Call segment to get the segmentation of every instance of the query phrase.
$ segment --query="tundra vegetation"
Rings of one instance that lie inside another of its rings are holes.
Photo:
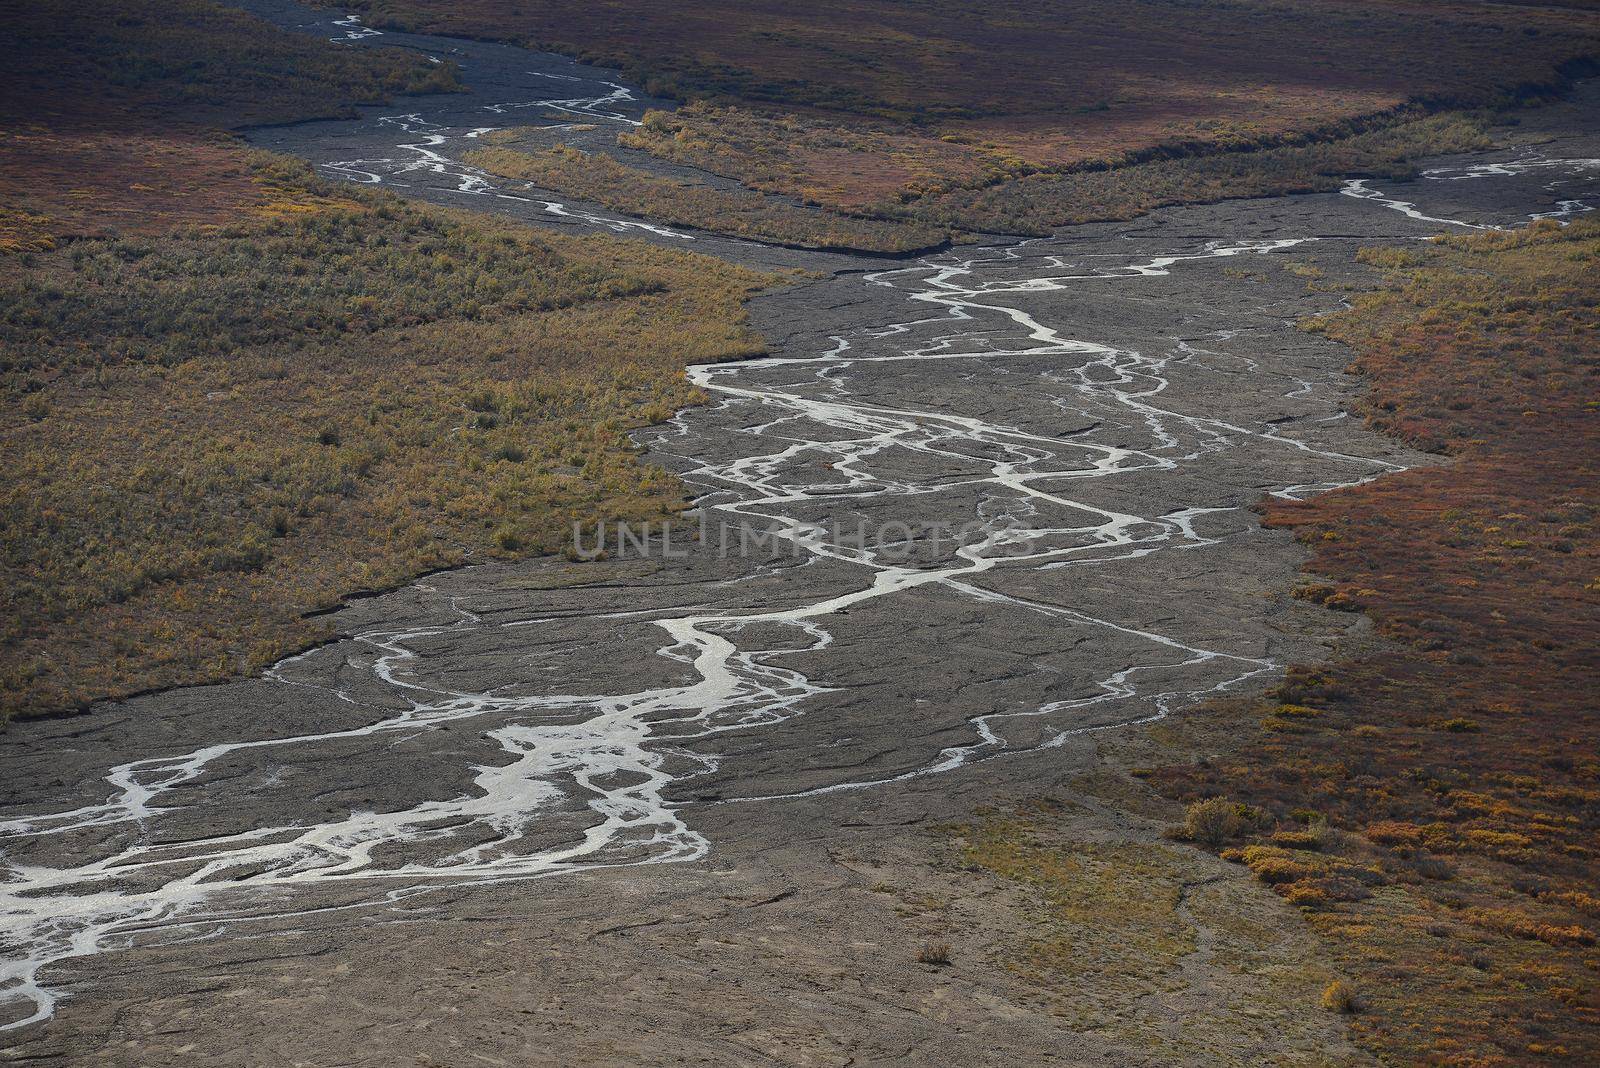
[[[1600,50],[1600,30],[1588,5],[1320,0],[1010,0],[978,6],[953,0],[913,4],[868,0],[828,5],[827,18],[779,0],[676,2],[564,0],[353,0],[371,24],[513,40],[616,66],[651,91],[686,105],[619,137],[623,144],[832,209],[950,228],[1032,233],[1064,222],[1125,217],[1163,203],[1322,187],[1332,175],[1375,159],[1388,174],[1431,147],[1417,121],[1431,111],[1505,104],[1561,84]],[[1141,169],[1122,184],[1121,171],[1151,162],[1167,165]]]
[[[685,364],[753,354],[761,345],[745,328],[741,302],[765,277],[714,260],[605,237],[559,238],[526,227],[333,188],[282,158],[254,154],[245,162],[271,199],[235,220],[156,236],[82,239],[0,265],[0,379],[12,401],[1,426],[9,468],[5,489],[3,683],[7,713],[40,712],[149,686],[256,670],[324,631],[301,617],[353,591],[391,585],[423,571],[478,558],[562,549],[575,522],[657,517],[681,502],[678,481],[638,461],[626,433],[699,398],[680,373]]]
[[[1600,1060],[1600,726],[1594,700],[1600,681],[1600,407],[1594,339],[1600,327],[1600,224],[1581,219],[1564,228],[1547,219],[1521,231],[1439,239],[1421,253],[1380,248],[1362,254],[1388,281],[1345,311],[1307,325],[1354,347],[1375,427],[1453,459],[1298,503],[1273,502],[1265,521],[1294,530],[1313,552],[1299,596],[1335,610],[1366,612],[1390,645],[1343,663],[1297,667],[1267,699],[1222,705],[1191,719],[1191,744],[1210,755],[1201,763],[1158,768],[1152,779],[1173,798],[1194,801],[1185,835],[1237,862],[1302,910],[1353,979],[1360,998],[1329,994],[1367,1045],[1395,1061],[1469,1065],[1592,1064]],[[1241,746],[1235,739],[1241,714],[1260,726]]]
[[[808,249],[842,249],[901,254],[940,245],[945,232],[924,225],[865,218],[805,207],[789,200],[737,187],[723,188],[703,182],[654,175],[601,152],[586,152],[563,144],[542,148],[521,143],[517,129],[486,134],[493,146],[468,153],[465,161],[498,175],[524,181],[559,194],[586,199],[617,211],[666,223]]]
[[[955,231],[1003,232],[1039,236],[1066,224],[1129,219],[1159,207],[1243,197],[1333,190],[1353,172],[1401,179],[1414,175],[1413,161],[1423,155],[1468,151],[1488,146],[1485,113],[1475,111],[1425,115],[1411,109],[1368,121],[1347,123],[1292,143],[1264,143],[1253,151],[1203,152],[1113,166],[979,176],[967,185],[952,183],[914,198],[854,209]],[[649,112],[642,129],[619,136],[622,143],[680,163],[733,174],[758,189],[781,194],[799,177],[749,165],[748,146],[755,139],[724,123],[695,129],[696,105],[672,113]],[[789,144],[800,134],[775,130],[765,135]],[[803,120],[769,119],[768,125],[804,127]],[[941,167],[936,151],[922,162],[936,172]]]
[[[328,185],[300,164],[246,149],[210,124],[337,114],[354,101],[454,85],[454,73],[408,54],[339,48],[198,0],[32,7],[15,25],[27,43],[23,78],[5,85],[8,129],[0,148],[0,384],[9,399],[0,427],[9,472],[2,494],[0,718],[51,712],[142,689],[250,672],[328,632],[311,613],[349,594],[464,560],[561,549],[573,523],[654,516],[680,505],[677,480],[638,462],[626,433],[697,399],[681,367],[760,351],[744,323],[741,299],[769,279],[720,262],[607,238],[570,238]],[[50,71],[83,60],[53,93]]]

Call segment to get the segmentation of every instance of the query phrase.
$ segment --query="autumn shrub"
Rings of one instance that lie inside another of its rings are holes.
[[[1222,798],[1211,798],[1193,803],[1186,810],[1183,831],[1188,840],[1215,847],[1221,846],[1255,830],[1259,824],[1259,814],[1248,806]]]
[[[1320,999],[1322,1007],[1332,1012],[1343,1014],[1355,1013],[1358,1009],[1358,1001],[1354,989],[1347,983],[1341,980],[1334,980],[1324,990]]]

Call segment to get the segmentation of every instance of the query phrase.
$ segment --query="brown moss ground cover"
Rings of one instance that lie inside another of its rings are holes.
[[[681,501],[677,480],[638,463],[626,433],[697,399],[680,372],[685,363],[750,355],[760,344],[745,328],[741,302],[766,277],[697,256],[606,238],[570,239],[375,195],[348,194],[275,157],[254,155],[249,166],[272,200],[249,218],[152,237],[87,239],[0,265],[0,385],[10,399],[0,425],[8,467],[2,497],[0,677],[7,713],[36,713],[152,686],[254,670],[321,633],[301,616],[357,589],[380,587],[465,558],[561,549],[574,522],[657,516]]]
[[[665,131],[641,131],[630,143],[764,187],[848,211],[933,198],[929,222],[952,213],[936,199],[954,189],[977,189],[1034,173],[1100,168],[1158,157],[1251,147],[1304,136],[1416,101],[1432,106],[1482,105],[1518,87],[1557,83],[1573,61],[1600,53],[1600,23],[1592,9],[1433,0],[1360,3],[1325,0],[1014,0],[977,6],[953,0],[909,4],[886,0],[800,5],[775,0],[644,3],[639,0],[561,0],[533,5],[511,0],[362,0],[370,22],[518,41],[618,65],[653,91],[693,102]]]
[[[800,206],[744,189],[727,189],[651,175],[602,153],[588,153],[566,146],[517,148],[503,139],[492,147],[472,151],[465,157],[468,163],[505,177],[525,180],[560,194],[587,199],[619,211],[664,222],[764,241],[815,249],[852,249],[873,252],[901,253],[935,246],[943,240],[945,232],[921,225],[857,218]]]
[[[1600,423],[1595,340],[1600,318],[1600,224],[1578,223],[1440,241],[1419,257],[1378,249],[1362,258],[1390,268],[1390,286],[1317,326],[1357,349],[1356,369],[1371,377],[1372,422],[1393,434],[1456,457],[1449,466],[1415,470],[1299,504],[1273,505],[1266,521],[1293,528],[1315,550],[1303,596],[1335,608],[1364,610],[1394,645],[1386,651],[1318,668],[1297,668],[1268,701],[1223,707],[1196,718],[1194,731],[1236,732],[1240,715],[1257,716],[1261,730],[1252,740],[1200,765],[1165,768],[1156,779],[1177,798],[1223,795],[1264,810],[1269,825],[1230,853],[1304,911],[1358,981],[1357,1034],[1375,1050],[1403,1061],[1467,1065],[1592,1064],[1600,1059],[1600,662]]]

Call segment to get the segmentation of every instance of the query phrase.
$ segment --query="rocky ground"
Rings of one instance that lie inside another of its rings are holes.
[[[1576,209],[1595,187],[1594,148],[1562,131],[1593,109],[1589,97],[1518,132],[1524,142],[1400,188],[1184,208],[1026,243],[996,241],[904,262],[799,253],[665,228],[499,186],[453,160],[508,102],[553,125],[566,107],[608,137],[647,103],[569,61],[492,45],[403,37],[399,43],[456,56],[475,94],[418,101],[416,114],[259,131],[259,143],[410,194],[552,225],[619,232],[814,275],[753,305],[772,357],[693,371],[710,400],[641,440],[699,496],[680,526],[586,562],[551,559],[443,573],[341,610],[342,639],[242,683],[153,694],[66,720],[17,724],[0,738],[8,883],[0,884],[0,1040],[16,1062],[144,1064],[981,1064],[1362,1063],[1316,995],[1332,975],[1292,909],[1216,860],[1161,838],[1173,816],[1126,777],[1195,701],[1264,687],[1282,666],[1367,640],[1359,617],[1310,610],[1288,597],[1302,554],[1286,533],[1261,530],[1249,507],[1267,492],[1299,496],[1429,460],[1362,429],[1339,347],[1295,327],[1367,277],[1355,248]],[[1028,841],[1067,860],[1105,928],[1060,935],[1036,885],[1003,876],[988,851],[1042,802],[1053,815]],[[357,32],[264,0],[257,8]]]

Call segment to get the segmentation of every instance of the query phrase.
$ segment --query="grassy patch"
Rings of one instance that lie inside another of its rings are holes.
[[[1017,889],[1031,906],[1025,935],[1015,943],[996,946],[1003,964],[1040,992],[1041,1000],[1077,1030],[1103,1035],[1169,1063],[1259,1063],[1270,1054],[1297,1048],[1327,1049],[1331,1035],[1318,1000],[1332,977],[1325,964],[1305,952],[1305,940],[1293,920],[1262,909],[1257,890],[1247,883],[1204,876],[1177,848],[1158,842],[1091,838],[1074,832],[1071,813],[1047,803],[1012,812],[987,811],[956,832],[965,869],[986,873]]]
[[[638,462],[626,433],[697,399],[680,372],[685,363],[752,355],[761,345],[745,328],[741,300],[768,278],[709,259],[606,238],[576,239],[326,185],[299,165],[256,153],[247,162],[265,202],[249,218],[152,237],[99,238],[13,258],[0,268],[0,385],[10,399],[0,426],[8,459],[0,563],[5,575],[0,660],[7,714],[32,714],[166,683],[253,670],[321,633],[300,616],[346,595],[464,559],[560,549],[574,522],[653,516],[679,505],[678,481]]]
[[[1052,837],[1046,823],[1024,816],[993,815],[963,831],[964,862],[1031,888],[1039,904],[1037,935],[1011,966],[1040,985],[1069,984],[1073,997],[1063,1008],[1080,1027],[1102,1028],[1129,1011],[1137,997],[1171,986],[1178,962],[1195,948],[1194,930],[1177,912],[1181,883],[1182,858],[1163,847],[1128,843],[1109,845],[1078,843],[1066,845]]]
[[[1029,167],[998,148],[943,140],[918,129],[868,118],[844,124],[837,117],[808,111],[758,109],[727,102],[694,101],[672,112],[652,111],[641,128],[618,135],[619,143],[672,161],[732,177],[752,188],[775,194],[796,196],[840,211],[875,210],[946,190],[977,187],[1000,181]]]
[[[1387,271],[1388,285],[1313,327],[1352,345],[1370,384],[1370,420],[1387,431],[1457,458],[1448,466],[1415,470],[1297,504],[1273,503],[1267,522],[1294,528],[1314,553],[1309,599],[1369,614],[1394,650],[1318,668],[1297,668],[1256,714],[1293,723],[1293,730],[1266,730],[1222,760],[1166,769],[1155,776],[1175,797],[1226,796],[1272,814],[1266,833],[1230,855],[1304,910],[1353,974],[1362,993],[1353,1026],[1374,1050],[1400,1061],[1460,1064],[1593,1063],[1600,1057],[1600,988],[1595,981],[1600,920],[1600,726],[1591,697],[1600,687],[1600,421],[1593,339],[1600,326],[1600,224],[1581,222],[1434,241],[1417,257],[1363,256]],[[1239,712],[1218,710],[1212,728],[1237,733]],[[1315,845],[1294,837],[1314,820],[1327,821]],[[1288,705],[1317,711],[1315,716],[1279,716]]]

